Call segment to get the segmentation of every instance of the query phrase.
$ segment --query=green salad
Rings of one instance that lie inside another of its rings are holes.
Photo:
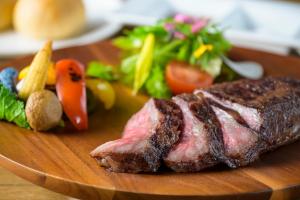
[[[161,98],[169,98],[173,95],[184,93],[192,93],[195,89],[208,87],[215,82],[231,81],[238,75],[234,72],[223,63],[222,58],[231,48],[229,41],[224,38],[223,29],[212,23],[206,18],[195,18],[179,14],[172,18],[166,18],[151,26],[142,26],[136,27],[131,30],[125,30],[123,35],[113,40],[114,45],[122,50],[122,61],[117,71],[113,67],[104,65],[99,62],[91,62],[86,73],[90,76],[98,77],[109,81],[116,80],[120,80],[132,88],[134,95],[141,91],[152,97]]]

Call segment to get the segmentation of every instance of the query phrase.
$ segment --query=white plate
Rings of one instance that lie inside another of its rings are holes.
[[[119,8],[121,4],[119,0],[108,1],[108,3],[103,3],[103,1],[85,0],[85,4],[87,16],[87,21],[86,30],[82,34],[75,37],[63,40],[55,41],[54,44],[54,49],[72,46],[77,45],[81,45],[90,43],[102,40],[107,38],[119,31],[122,27],[121,24],[109,18],[107,14],[109,12]],[[7,57],[18,56],[33,53],[37,51],[42,45],[44,41],[40,41],[29,38],[22,35],[13,31],[14,30],[10,30],[5,32],[0,32],[0,57]]]

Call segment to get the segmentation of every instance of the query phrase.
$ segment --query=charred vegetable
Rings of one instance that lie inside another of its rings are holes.
[[[97,99],[98,99],[105,104],[104,105],[105,109],[109,109],[112,108],[115,102],[115,92],[111,84],[106,81],[98,79],[87,79],[86,82],[87,88],[89,88]]]
[[[32,128],[37,131],[46,131],[55,127],[59,125],[62,115],[62,108],[60,103],[58,99],[54,93],[50,91],[46,90],[43,90],[32,93],[29,97],[26,104],[26,115],[29,123],[31,127]]]
[[[75,127],[79,130],[86,130],[88,127],[88,120],[86,100],[86,94],[84,66],[76,60],[68,59],[58,61],[55,66],[57,79],[56,84],[56,89],[59,99],[63,105],[63,109],[65,113]]]

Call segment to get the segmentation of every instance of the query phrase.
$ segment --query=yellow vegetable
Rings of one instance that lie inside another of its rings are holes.
[[[138,90],[141,88],[148,77],[150,73],[153,57],[153,53],[155,42],[155,36],[151,33],[149,34],[148,34],[145,40],[140,54],[138,58],[135,71],[134,86],[133,90],[134,94],[137,94]]]
[[[48,69],[47,78],[46,84],[49,85],[55,85],[56,83],[56,75],[55,66],[53,62],[51,62]]]
[[[105,109],[109,109],[112,108],[115,103],[115,92],[111,84],[106,81],[98,79],[86,79],[86,85],[98,99],[104,103],[104,105]]]
[[[202,44],[202,46],[201,44],[197,50],[196,48],[196,50],[193,55],[194,55],[194,57],[198,58],[202,56],[206,51],[211,51],[213,48],[213,46],[209,44],[205,45],[206,44]]]
[[[34,92],[39,91],[44,89],[47,79],[47,74],[49,66],[50,61],[51,63],[52,46],[52,42],[48,41],[44,46],[35,56],[31,64],[27,75],[24,79],[22,86],[19,91],[19,97],[24,100],[28,100],[26,99]]]
[[[28,66],[24,68],[19,72],[18,79],[21,80],[27,76],[29,69],[30,66]]]
[[[55,85],[56,81],[56,75],[55,71],[54,64],[55,63],[51,62],[49,68],[48,67],[47,79],[46,84],[49,85]],[[29,71],[30,67],[31,66],[28,66],[24,68],[20,71],[18,78],[20,80],[24,79],[27,75]]]

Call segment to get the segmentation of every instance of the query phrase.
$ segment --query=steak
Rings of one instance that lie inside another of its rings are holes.
[[[259,80],[242,80],[230,83],[225,83],[216,85],[208,89],[195,91],[195,94],[201,94],[211,101],[220,105],[219,107],[213,106],[215,112],[222,125],[224,145],[228,158],[225,162],[231,167],[235,167],[245,165],[256,159],[262,153],[273,149],[277,147],[293,141],[300,137],[300,81],[287,78],[275,78],[270,77]],[[220,106],[236,112],[243,120],[247,125],[243,127],[243,123],[233,124],[229,121],[235,118],[227,112],[221,111]],[[236,161],[232,163],[229,159],[233,159],[232,154],[228,155],[229,149],[236,150],[241,143],[248,147],[248,151],[241,151]],[[230,124],[231,128],[225,125],[224,123]],[[232,138],[226,138],[231,133]]]
[[[176,172],[195,172],[205,168],[210,167],[218,163],[218,159],[216,158],[223,156],[223,147],[222,132],[218,121],[211,108],[204,98],[199,98],[192,94],[184,94],[171,99],[179,106],[183,113],[184,127],[181,137],[177,145],[174,146],[164,160],[166,165]]]
[[[100,165],[111,171],[118,172],[128,172],[132,173],[145,172],[155,172],[160,168],[162,157],[166,155],[175,142],[176,143],[183,127],[183,117],[180,108],[173,102],[166,100],[150,99],[139,112],[132,116],[125,127],[122,138],[114,141],[108,142],[96,148],[91,154],[92,157],[96,158]]]
[[[163,160],[165,165],[177,172],[195,172],[222,162],[233,168],[246,165],[258,159],[261,154],[296,140],[300,138],[300,81],[289,78],[276,78],[268,77],[260,80],[242,80],[229,83],[218,84],[206,89],[197,90],[192,94],[185,94],[174,97],[171,101],[154,99],[149,100],[139,112],[132,116],[126,125],[121,139],[105,143],[94,150],[91,155],[96,158],[101,165],[111,171],[136,173],[141,172],[157,172]]]
[[[233,168],[246,165],[254,161],[258,158],[260,150],[262,149],[262,145],[256,132],[244,126],[236,121],[234,117],[224,110],[216,106],[212,106],[213,109],[221,125],[222,133],[223,133],[224,149],[225,159],[221,160],[227,164],[227,165]]]

